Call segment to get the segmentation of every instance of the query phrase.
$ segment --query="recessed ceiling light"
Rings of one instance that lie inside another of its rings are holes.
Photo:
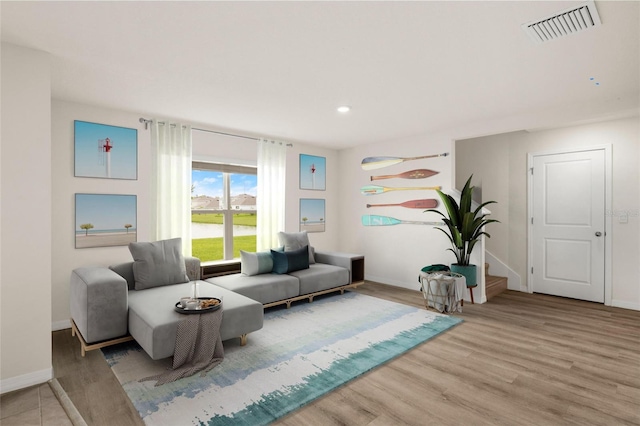
[[[350,111],[352,107],[344,105],[337,108],[337,111],[341,113],[346,113]]]

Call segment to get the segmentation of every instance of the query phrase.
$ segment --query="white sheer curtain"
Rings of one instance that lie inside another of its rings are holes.
[[[258,185],[257,192],[257,208],[258,212],[257,225],[257,251],[265,250],[278,246],[277,232],[284,231],[285,217],[284,213],[285,207],[285,182],[286,160],[286,146],[283,142],[270,141],[262,139],[258,141],[257,172]]]
[[[152,144],[152,196],[156,201],[151,203],[152,217],[152,224],[151,237],[157,240],[181,237],[183,255],[191,256],[191,172],[192,150],[191,127],[186,125],[153,120],[151,132]]]

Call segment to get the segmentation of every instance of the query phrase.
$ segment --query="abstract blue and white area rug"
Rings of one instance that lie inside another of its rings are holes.
[[[258,425],[267,424],[389,360],[443,332],[463,320],[353,292],[316,299],[313,303],[298,303],[287,309],[266,309],[263,330],[249,334],[248,344],[242,348],[235,340],[225,342],[225,357],[223,362],[203,377],[199,374],[157,387],[153,381],[139,382],[138,380],[161,372],[169,366],[171,358],[155,362],[134,342],[103,349],[104,356],[135,407],[147,425]]]

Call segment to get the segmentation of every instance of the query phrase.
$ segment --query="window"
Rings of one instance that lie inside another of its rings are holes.
[[[192,195],[191,199],[192,223],[192,254],[203,262],[235,259],[240,257],[240,250],[256,251],[256,238],[257,212],[256,203],[257,173],[256,168],[252,167],[200,162],[192,162]]]

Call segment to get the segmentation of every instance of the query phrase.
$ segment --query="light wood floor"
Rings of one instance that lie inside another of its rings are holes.
[[[481,305],[464,304],[464,323],[351,382],[278,421],[279,425],[489,425],[640,425],[640,312],[608,307],[598,304],[548,296],[508,291]],[[138,425],[143,424],[98,350],[88,353],[86,358],[80,358],[78,344],[66,330],[54,333],[53,358],[55,375],[89,425]],[[368,282],[359,288],[358,292],[410,305],[424,307],[421,293]]]

